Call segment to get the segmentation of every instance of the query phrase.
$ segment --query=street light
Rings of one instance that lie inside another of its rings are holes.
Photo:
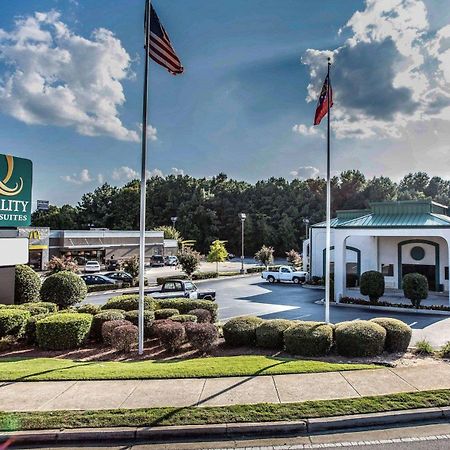
[[[307,254],[303,256],[306,257],[307,262],[306,267],[306,269],[309,273],[310,267],[310,256],[311,246],[310,248],[311,243],[309,243],[307,249]],[[305,225],[306,230],[305,231],[306,235],[305,239],[308,240],[309,238],[309,227],[310,221],[308,218],[304,218],[303,221],[303,222]]]
[[[172,218],[171,216],[171,220],[173,224],[173,228],[175,228],[175,225],[178,218],[177,216],[173,216]]]
[[[306,228],[305,232],[306,236],[306,239],[309,239],[309,228],[310,220],[308,218],[304,218],[303,220],[303,224],[304,223]]]
[[[239,213],[238,216],[240,218],[241,222],[241,266],[240,273],[243,274],[245,273],[244,266],[244,225],[246,218],[246,214],[244,213]]]

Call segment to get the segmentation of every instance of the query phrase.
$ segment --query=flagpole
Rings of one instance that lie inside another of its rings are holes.
[[[144,283],[145,261],[145,242],[146,220],[146,178],[147,156],[147,117],[148,95],[149,59],[148,55],[149,41],[150,15],[150,0],[145,0],[145,44],[143,98],[142,123],[142,143],[141,166],[140,207],[140,231],[139,254],[139,303],[138,326],[138,353],[142,356],[144,349]]]
[[[327,89],[327,157],[326,180],[326,239],[325,284],[325,320],[328,324],[330,321],[330,264],[331,242],[331,188],[330,165],[330,84],[330,70],[331,62],[329,57],[328,59],[328,65],[327,78],[328,82]]]

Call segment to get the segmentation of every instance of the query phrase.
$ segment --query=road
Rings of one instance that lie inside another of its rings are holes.
[[[288,283],[280,284],[270,284],[256,275],[255,276],[229,279],[209,280],[197,284],[200,290],[215,290],[217,296],[216,300],[219,306],[219,320],[225,320],[242,315],[256,315],[265,319],[282,318],[294,320],[324,321],[324,305],[316,303],[323,298],[323,290],[315,290]],[[377,313],[358,308],[346,308],[332,307],[330,314],[332,323],[358,319],[370,319],[375,317],[390,315],[388,316],[399,319],[410,325],[414,331],[413,342],[425,338],[436,347],[440,346],[450,340],[450,318],[438,315],[426,315],[414,314],[406,312],[390,313],[383,312]],[[87,303],[104,304],[113,294],[99,293],[88,297]]]

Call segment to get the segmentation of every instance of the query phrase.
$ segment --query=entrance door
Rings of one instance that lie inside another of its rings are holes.
[[[403,276],[409,273],[418,273],[423,275],[427,278],[430,291],[436,291],[437,287],[436,286],[436,277],[435,279],[436,271],[436,267],[433,265],[426,265],[406,264],[402,264],[402,276]]]

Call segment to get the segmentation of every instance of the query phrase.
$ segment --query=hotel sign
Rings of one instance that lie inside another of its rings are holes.
[[[31,222],[31,205],[32,183],[32,162],[26,159],[0,154],[0,228],[4,227],[15,228],[21,226],[28,226]]]

